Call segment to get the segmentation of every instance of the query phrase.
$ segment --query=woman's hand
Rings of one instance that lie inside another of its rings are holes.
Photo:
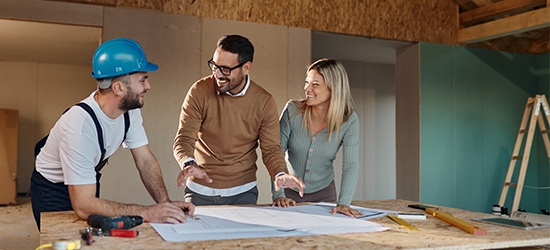
[[[363,213],[357,210],[353,209],[348,206],[342,204],[338,204],[336,207],[332,208],[332,214],[341,213],[351,217],[359,217],[363,215]]]

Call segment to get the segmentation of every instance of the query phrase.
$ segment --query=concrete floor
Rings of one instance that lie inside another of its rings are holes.
[[[0,249],[4,250],[35,249],[39,246],[39,240],[40,236],[34,220],[30,201],[30,197],[17,197],[17,205],[0,205]]]

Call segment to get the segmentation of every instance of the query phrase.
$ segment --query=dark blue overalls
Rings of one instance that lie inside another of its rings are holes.
[[[43,212],[66,211],[73,210],[68,190],[68,186],[62,182],[56,183],[52,183],[36,171],[36,166],[32,172],[31,181],[31,187],[30,191],[33,214],[39,231],[40,231],[40,213]],[[100,192],[100,187],[101,169],[105,166],[109,159],[104,159],[105,152],[102,129],[95,114],[89,105],[81,102],[75,105],[79,106],[88,112],[94,121],[97,130],[99,146],[101,150],[101,156],[99,164],[95,167],[96,175],[96,197],[99,198]],[[35,145],[35,158],[39,153],[41,149],[45,144],[48,136],[48,134]],[[125,131],[123,142],[125,141],[130,124],[128,111],[124,113]],[[68,111],[68,109],[63,112],[63,114]]]

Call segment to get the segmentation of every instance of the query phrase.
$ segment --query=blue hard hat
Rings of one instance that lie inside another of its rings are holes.
[[[155,71],[159,68],[158,65],[147,61],[145,53],[139,44],[134,40],[126,38],[117,38],[105,42],[98,47],[95,52],[92,59],[92,77],[99,79],[110,78],[122,75],[129,74],[136,72],[151,72]]]

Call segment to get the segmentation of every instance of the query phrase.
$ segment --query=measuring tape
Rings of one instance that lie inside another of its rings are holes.
[[[74,250],[81,249],[81,240],[56,240],[52,243],[48,244],[44,244],[35,249],[37,250],[42,249],[51,248],[55,250]]]
[[[407,229],[413,231],[418,230],[418,229],[404,220],[400,218],[399,219],[397,215],[389,214],[388,213],[388,217],[389,217],[396,222]]]

